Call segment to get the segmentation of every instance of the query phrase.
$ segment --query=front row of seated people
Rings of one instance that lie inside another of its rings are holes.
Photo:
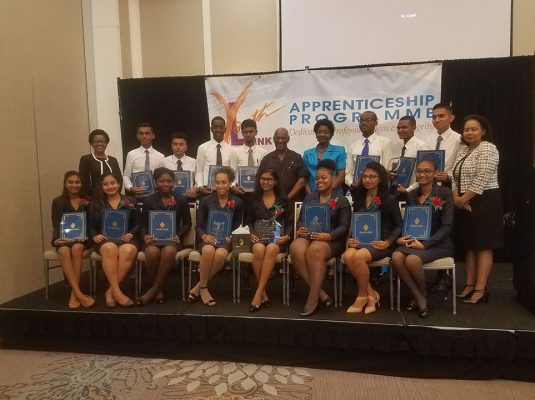
[[[293,206],[282,193],[277,171],[269,167],[260,169],[248,214],[243,216],[243,201],[229,192],[235,176],[231,167],[224,167],[215,175],[215,191],[202,199],[198,207],[196,227],[197,247],[201,252],[200,279],[187,296],[190,303],[199,299],[211,307],[217,303],[208,289],[209,282],[223,266],[231,248],[231,237],[220,243],[205,230],[210,209],[233,209],[233,230],[243,222],[253,229],[255,221],[274,217],[284,228],[284,234],[273,244],[259,243],[255,234],[251,235],[253,259],[252,265],[258,284],[250,305],[250,311],[255,312],[270,305],[266,286],[275,264],[277,254],[289,251],[292,264],[310,290],[301,315],[310,316],[320,305],[329,306],[334,302],[322,288],[327,261],[340,255],[357,282],[358,290],[355,301],[348,309],[349,313],[373,313],[379,305],[380,296],[369,282],[369,263],[388,257],[392,257],[392,265],[411,292],[413,298],[406,310],[418,311],[422,319],[430,315],[422,265],[437,259],[452,256],[454,251],[451,236],[454,218],[459,223],[467,258],[467,282],[460,295],[466,303],[475,304],[488,300],[487,281],[492,265],[492,249],[503,244],[500,207],[501,201],[497,181],[498,154],[494,145],[483,140],[489,129],[486,120],[476,115],[465,118],[462,149],[455,164],[453,185],[454,191],[436,184],[437,167],[432,160],[424,159],[417,164],[415,173],[420,188],[408,194],[407,205],[432,205],[431,237],[425,242],[401,235],[401,216],[397,201],[388,192],[388,174],[380,163],[368,163],[353,193],[353,212],[379,210],[381,214],[381,240],[365,245],[348,236],[351,222],[351,208],[347,199],[333,189],[337,173],[337,164],[329,159],[319,161],[314,182],[317,190],[308,194],[303,203],[327,202],[331,210],[331,232],[308,232],[300,214],[293,242]],[[146,199],[142,217],[135,199],[121,195],[121,177],[111,172],[104,172],[89,207],[88,201],[80,197],[81,185],[80,175],[75,170],[65,173],[63,194],[53,201],[52,216],[54,231],[52,243],[57,249],[65,275],[71,287],[69,307],[92,307],[94,300],[80,290],[79,282],[84,249],[92,246],[102,257],[103,269],[110,285],[104,296],[108,307],[131,306],[135,302],[121,291],[120,284],[130,269],[139,249],[145,251],[147,268],[152,285],[136,302],[139,306],[151,301],[164,302],[163,283],[174,263],[174,257],[191,225],[189,210],[186,200],[173,192],[173,171],[161,166],[154,171],[157,192]],[[148,233],[148,210],[172,209],[177,211],[177,233],[172,245],[156,246]],[[89,213],[89,240],[85,242],[68,242],[60,239],[59,226],[62,212],[85,211]],[[127,232],[120,243],[111,242],[101,234],[102,210],[107,209],[131,209]]]

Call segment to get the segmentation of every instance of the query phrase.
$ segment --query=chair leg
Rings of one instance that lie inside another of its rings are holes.
[[[340,307],[342,307],[343,293],[343,288],[344,276],[343,278],[344,270],[344,264],[341,264],[339,272],[338,285],[338,298],[335,302],[335,306]]]
[[[184,258],[181,258],[181,277],[182,295],[182,301],[185,302],[185,263]]]
[[[397,311],[400,312],[400,300],[401,294],[400,289],[401,287],[399,274],[397,274]]]
[[[192,288],[192,262],[193,261],[189,260],[189,264],[188,279],[188,293],[190,293]]]
[[[335,262],[334,269],[333,284],[334,282],[334,304],[336,308],[337,306],[337,300],[339,296],[338,287],[338,275],[340,270],[339,265],[339,263],[338,258]]]
[[[453,311],[453,315],[456,315],[456,277],[455,266],[452,270],[452,295]]]
[[[49,298],[49,260],[44,260],[44,269],[45,289],[45,299],[48,300]]]
[[[393,277],[393,269],[391,261],[389,264],[389,280],[390,300],[390,306],[391,310],[394,310],[394,296]]]

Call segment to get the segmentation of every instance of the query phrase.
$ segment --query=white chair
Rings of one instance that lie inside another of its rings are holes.
[[[45,297],[48,301],[49,297],[49,274],[50,270],[61,267],[60,257],[55,248],[44,251],[44,257],[43,255],[44,263],[44,269],[45,291]],[[91,249],[85,249],[83,253],[83,258],[84,260],[89,258],[91,253]],[[93,271],[90,268],[90,293],[92,293],[91,285],[93,281],[92,276]],[[53,263],[53,265],[50,264]]]
[[[456,316],[456,284],[455,263],[453,257],[447,257],[432,261],[423,265],[422,269],[426,271],[432,271],[445,270],[449,273],[451,273],[452,283],[452,314]],[[401,286],[399,276],[397,278],[397,311],[400,311],[400,290]],[[447,287],[446,292],[444,300],[447,300]]]

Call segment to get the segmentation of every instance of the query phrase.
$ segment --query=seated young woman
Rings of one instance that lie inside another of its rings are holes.
[[[162,289],[163,282],[175,264],[175,255],[182,247],[182,238],[189,232],[192,223],[188,203],[185,197],[173,193],[174,179],[174,172],[162,166],[154,170],[153,175],[156,187],[156,192],[145,199],[143,205],[141,233],[144,243],[145,262],[152,285],[136,302],[137,306],[142,306],[153,300],[159,304],[164,303],[165,299]],[[174,211],[176,218],[176,234],[170,243],[161,245],[155,244],[155,238],[149,235],[149,211]]]
[[[80,192],[82,187],[80,174],[76,171],[67,171],[64,176],[62,194],[53,200],[51,213],[53,230],[52,244],[56,249],[59,256],[62,269],[65,276],[71,288],[70,298],[68,304],[69,308],[74,309],[82,306],[87,308],[93,306],[95,302],[93,298],[83,293],[80,288],[80,278],[83,260],[83,253],[88,244],[88,240],[82,241],[73,241],[61,239],[61,231],[60,226],[62,219],[62,214],[70,212],[80,212],[87,211],[88,201],[80,196]]]
[[[332,305],[332,300],[322,288],[326,272],[326,262],[333,257],[339,257],[344,250],[351,219],[351,208],[349,202],[344,196],[336,194],[333,185],[336,174],[336,165],[333,160],[325,159],[318,162],[315,183],[317,190],[308,194],[303,201],[303,207],[309,203],[329,203],[331,232],[311,232],[307,230],[303,216],[302,208],[297,226],[297,237],[290,246],[290,252],[292,263],[304,282],[309,286],[309,293],[303,310],[299,315],[304,316],[310,316],[315,312],[320,304],[327,306]]]
[[[139,243],[137,235],[140,228],[141,216],[139,208],[136,202],[133,198],[121,195],[122,177],[109,172],[102,175],[100,185],[98,185],[91,203],[89,228],[91,237],[95,244],[95,251],[102,256],[102,266],[110,287],[106,290],[105,297],[106,305],[110,308],[116,307],[117,303],[125,307],[133,306],[134,302],[122,292],[120,285],[132,266],[138,251]],[[102,216],[105,209],[112,210],[129,210],[127,233],[122,236],[119,243],[112,242],[102,234]]]
[[[247,222],[250,229],[253,255],[252,267],[258,282],[257,290],[254,295],[249,308],[250,312],[259,311],[261,307],[269,307],[270,303],[265,288],[273,270],[277,254],[286,252],[293,230],[293,210],[288,209],[288,201],[282,192],[277,171],[270,167],[258,172],[254,191],[251,200]],[[260,241],[254,232],[255,222],[260,220],[274,221],[280,224],[282,228],[282,233],[273,244]]]
[[[188,302],[195,302],[200,297],[203,303],[208,306],[215,306],[216,302],[212,296],[208,289],[208,281],[214,277],[224,265],[225,260],[231,249],[232,239],[230,235],[221,241],[207,231],[207,224],[209,220],[210,210],[221,211],[223,210],[232,213],[232,231],[238,228],[242,222],[243,214],[243,203],[241,199],[229,193],[230,187],[235,178],[235,172],[229,167],[222,167],[215,175],[215,191],[201,200],[197,212],[196,228],[197,248],[199,248],[201,253],[201,258],[199,268],[199,281],[191,290],[188,296]]]
[[[416,167],[416,177],[420,185],[419,189],[408,193],[407,200],[407,205],[428,205],[432,207],[431,228],[431,236],[426,241],[420,241],[409,236],[403,236],[397,239],[398,246],[392,256],[392,263],[399,276],[407,286],[413,295],[413,299],[406,309],[410,311],[419,311],[420,318],[427,318],[430,314],[427,302],[427,295],[424,272],[421,265],[441,258],[452,257],[454,252],[451,236],[453,225],[455,209],[451,190],[442,186],[437,185],[433,178],[437,170],[435,163],[431,160],[422,159]]]
[[[343,256],[344,262],[357,281],[358,293],[355,302],[347,309],[347,313],[360,313],[364,309],[366,314],[376,312],[376,305],[380,305],[380,296],[370,283],[370,277],[369,266],[371,262],[390,256],[395,248],[396,240],[400,235],[402,221],[398,203],[394,196],[388,194],[388,175],[384,167],[376,162],[370,162],[364,169],[353,197],[353,212],[362,212],[379,211],[381,215],[381,240],[371,242],[371,244],[361,244],[357,238],[350,238],[347,243],[348,247]]]

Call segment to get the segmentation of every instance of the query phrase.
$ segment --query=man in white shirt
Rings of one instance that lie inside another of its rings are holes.
[[[173,133],[171,136],[171,146],[173,154],[165,158],[165,166],[171,170],[182,171],[191,171],[195,176],[196,168],[196,160],[190,157],[185,154],[188,148],[187,137],[185,133],[179,131]],[[191,199],[196,197],[197,191],[194,182],[191,182],[192,186],[186,193],[186,197]]]
[[[140,147],[129,152],[126,157],[125,167],[123,173],[125,189],[131,192],[137,197],[141,197],[149,193],[146,193],[144,188],[133,186],[131,179],[133,173],[148,171],[153,172],[156,168],[164,166],[164,155],[153,148],[152,143],[155,138],[152,126],[150,123],[145,122],[138,125],[136,132],[136,137],[140,143]]]
[[[256,144],[256,136],[258,132],[256,122],[251,119],[247,119],[241,122],[241,132],[244,139],[244,142],[242,146],[232,149],[230,164],[231,168],[237,173],[238,167],[243,166],[258,167],[260,163],[268,151]],[[237,185],[232,187],[233,193],[240,194],[244,194],[245,192],[243,188]]]
[[[397,130],[398,136],[402,140],[394,144],[392,154],[395,158],[402,157],[407,157],[416,158],[418,150],[427,150],[428,148],[427,144],[422,140],[414,136],[416,128],[417,127],[415,118],[411,116],[404,116],[399,121],[397,125]],[[410,186],[406,188],[398,184],[395,189],[400,196],[397,197],[402,197],[408,192],[418,188],[418,184],[415,181],[415,173],[413,172],[410,182]]]
[[[361,114],[359,121],[359,128],[361,132],[361,136],[349,148],[347,154],[347,161],[346,168],[345,183],[352,189],[356,188],[358,182],[354,180],[354,172],[356,163],[357,155],[369,155],[380,156],[380,163],[387,168],[391,155],[391,141],[387,138],[375,134],[375,129],[378,124],[378,119],[376,114],[371,111],[366,111]]]
[[[437,131],[428,141],[428,148],[432,150],[445,150],[445,164],[444,171],[437,172],[436,179],[451,187],[451,181],[455,159],[456,159],[458,151],[460,147],[461,135],[451,129],[450,125],[455,118],[452,108],[448,105],[444,103],[438,103],[433,107],[432,114],[432,121],[433,125]]]
[[[217,116],[212,119],[210,129],[213,135],[212,139],[200,145],[197,150],[196,167],[195,181],[199,194],[205,195],[210,193],[215,189],[208,187],[209,179],[209,165],[230,166],[231,146],[224,140],[226,129],[226,122],[222,117]]]

